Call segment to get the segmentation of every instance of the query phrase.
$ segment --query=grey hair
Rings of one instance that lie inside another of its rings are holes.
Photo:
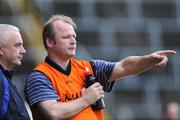
[[[18,31],[19,32],[20,31],[19,28],[15,27],[15,26],[8,24],[0,24],[0,44],[5,45],[8,40],[9,32],[12,31]]]

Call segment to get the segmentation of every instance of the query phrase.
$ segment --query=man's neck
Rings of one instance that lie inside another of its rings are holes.
[[[69,63],[70,59],[66,59],[54,58],[49,57],[50,59],[58,65],[59,65],[65,72]]]
[[[1,60],[0,61],[1,66],[2,66],[5,70],[12,71],[13,67],[8,66],[8,64],[6,60],[5,62]]]

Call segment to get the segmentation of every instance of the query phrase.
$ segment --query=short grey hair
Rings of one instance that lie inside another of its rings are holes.
[[[8,39],[9,33],[11,31],[18,31],[19,32],[20,31],[19,28],[16,27],[12,25],[8,24],[0,24],[0,44],[5,45]]]

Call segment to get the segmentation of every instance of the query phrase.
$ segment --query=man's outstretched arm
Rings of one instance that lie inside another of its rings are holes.
[[[156,66],[165,67],[168,61],[168,60],[167,56],[169,55],[176,54],[176,51],[172,50],[161,50],[163,51],[159,51],[149,54],[150,55],[138,56],[131,56],[124,59],[116,63],[113,70],[112,74],[109,80],[110,81],[111,81],[124,77],[131,75],[138,74],[146,70]]]

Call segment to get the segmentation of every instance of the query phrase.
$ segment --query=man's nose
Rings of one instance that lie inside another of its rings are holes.
[[[22,46],[21,53],[25,54],[26,52],[25,48]]]

